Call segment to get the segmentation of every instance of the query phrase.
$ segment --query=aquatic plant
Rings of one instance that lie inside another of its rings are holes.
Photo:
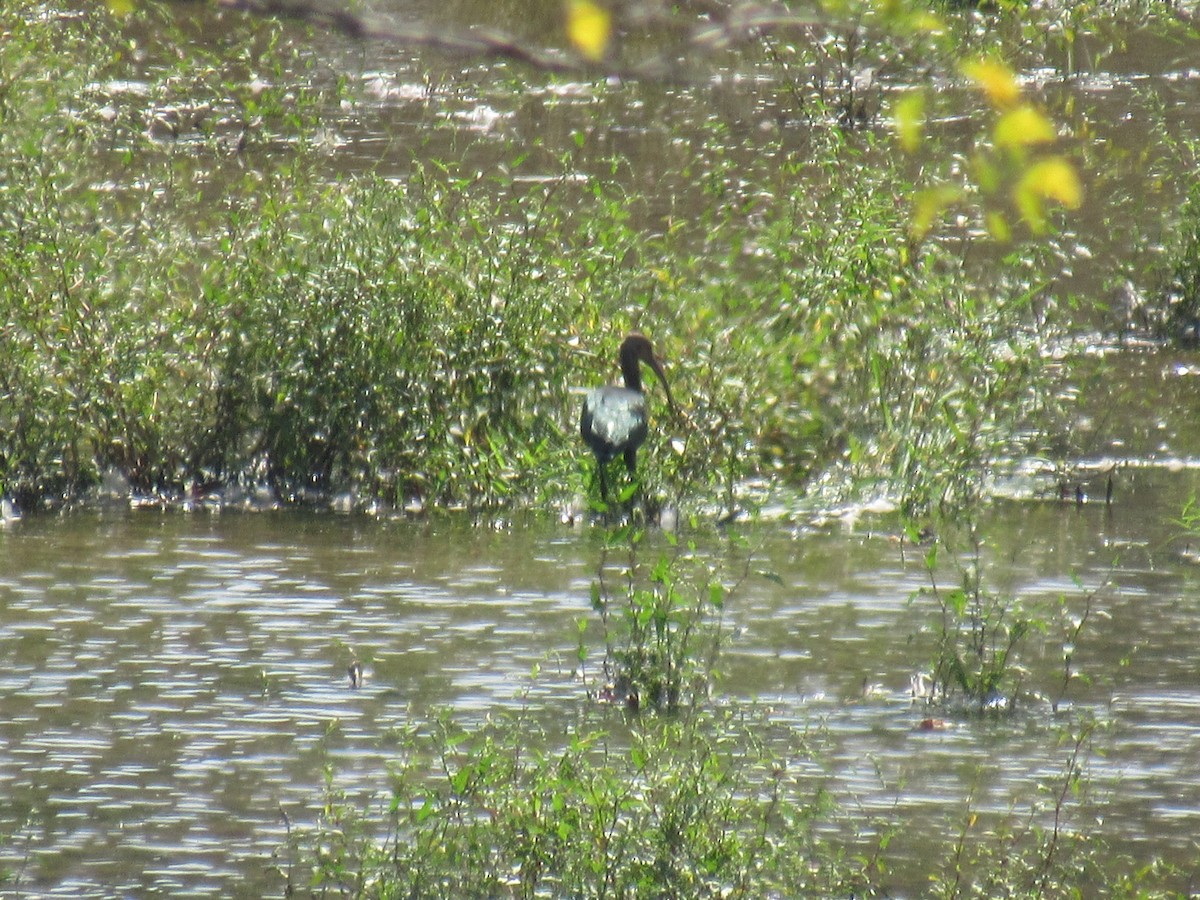
[[[401,738],[384,817],[386,832],[380,835],[378,818],[338,791],[331,775],[321,819],[313,828],[292,824],[289,842],[277,861],[291,893],[386,897],[431,896],[536,896],[615,897],[636,895],[759,896],[766,890],[791,896],[845,894],[868,884],[856,862],[842,859],[819,834],[832,812],[827,793],[755,734],[769,725],[758,716],[708,712],[669,718],[638,717],[627,727],[614,709],[598,720],[593,714],[548,730],[527,714],[504,716],[485,726],[466,730],[444,715],[429,729],[409,729]],[[813,751],[801,737],[790,748],[792,758],[806,759]]]
[[[927,551],[924,561],[931,586],[918,592],[914,601],[932,598],[938,613],[928,700],[953,704],[962,703],[975,710],[1009,713],[1015,709],[1024,671],[1019,661],[1019,651],[1035,620],[1017,599],[993,592],[984,586],[979,540],[976,536],[971,557],[964,563],[955,558],[952,570],[958,573],[960,581],[945,588],[940,584],[938,574],[939,542]]]
[[[1084,720],[1073,730],[1063,730],[1061,745],[1067,748],[1061,771],[1038,787],[1038,799],[1023,816],[1012,815],[996,818],[977,809],[974,796],[967,796],[962,812],[955,816],[960,823],[940,870],[932,874],[929,896],[944,898],[968,896],[1004,897],[1069,896],[1085,893],[1085,885],[1103,886],[1112,875],[1102,864],[1104,850],[1101,841],[1081,841],[1067,833],[1069,820],[1076,819],[1092,805],[1085,768],[1099,723]]]
[[[1139,311],[1142,316],[1152,318],[1159,335],[1189,346],[1200,344],[1200,177],[1194,175],[1173,223],[1165,227],[1167,247],[1164,255],[1156,267],[1158,283],[1153,286],[1155,297],[1150,306]],[[1196,154],[1193,147],[1190,156]]]
[[[604,701],[625,705],[628,709],[674,713],[708,701],[721,646],[730,636],[722,611],[730,590],[716,566],[697,557],[694,545],[683,546],[673,534],[665,538],[671,550],[658,556],[648,573],[643,560],[645,532],[632,525],[618,525],[608,531],[591,590],[591,608],[597,614],[605,651],[600,670],[605,684],[591,686],[590,691]],[[582,677],[589,678],[589,622],[580,620],[577,653]],[[610,554],[625,557],[614,578],[610,570]]]
[[[985,810],[972,794],[965,798],[944,852],[905,861],[907,881],[898,882],[893,840],[906,826],[886,813],[871,816],[839,808],[820,766],[823,737],[819,731],[799,732],[773,724],[765,710],[752,708],[691,709],[674,716],[631,715],[621,709],[590,705],[553,724],[528,706],[467,728],[447,714],[408,723],[389,736],[396,748],[383,801],[348,795],[338,787],[335,769],[328,769],[325,795],[315,817],[284,811],[289,836],[274,861],[291,896],[409,897],[502,896],[886,896],[917,889],[938,897],[1074,897],[1091,890],[1116,896],[1168,896],[1187,876],[1157,862],[1136,870],[1108,849],[1092,817],[1101,804],[1092,796],[1087,764],[1099,725],[1085,720],[1062,729],[1059,772],[1040,780],[1027,802],[1006,811]]]
[[[1108,580],[1090,589],[1076,581],[1076,591],[1063,593],[1053,600],[1030,600],[994,589],[989,584],[995,577],[984,551],[984,539],[977,524],[942,522],[935,535],[929,535],[922,560],[929,583],[909,597],[910,606],[929,609],[922,632],[931,643],[927,668],[914,679],[914,699],[954,712],[1009,715],[1029,699],[1057,713],[1076,681],[1089,682],[1092,676],[1078,667],[1077,656],[1095,622],[1108,618],[1096,601],[1110,586]],[[1024,661],[1027,655],[1040,656],[1047,645],[1057,644],[1061,668],[1031,672]],[[910,529],[909,538],[916,542],[920,536]]]
[[[585,350],[634,326],[659,335],[685,413],[647,453],[642,479],[648,493],[678,508],[738,510],[743,479],[759,473],[848,492],[885,483],[911,511],[970,498],[996,457],[1027,437],[1045,391],[1038,345],[1047,338],[1033,314],[1037,265],[968,286],[954,253],[932,241],[917,253],[910,247],[903,163],[834,131],[812,136],[817,165],[787,161],[782,144],[746,173],[719,146],[680,163],[679,184],[698,185],[711,201],[699,229],[660,220],[615,177],[628,162],[614,157],[606,174],[579,159],[584,136],[559,158],[560,177],[532,185],[518,180],[529,157],[515,146],[508,169],[485,178],[440,161],[415,166],[402,184],[358,175],[332,185],[322,173],[320,111],[340,106],[346,86],[313,84],[307,61],[269,39],[234,32],[238,71],[251,56],[276,70],[279,84],[247,86],[203,53],[180,55],[152,71],[147,104],[100,89],[130,74],[116,27],[87,15],[72,24],[91,55],[58,53],[36,19],[8,7],[9,53],[0,251],[6,259],[0,349],[12,363],[0,377],[0,490],[29,506],[87,496],[108,472],[126,480],[135,495],[181,498],[269,485],[280,500],[326,501],[340,493],[360,504],[486,508],[562,505],[581,488],[585,474],[574,432],[578,400],[570,388],[608,378],[608,357]],[[212,181],[219,196],[196,198],[190,186],[197,173]],[[202,99],[180,105],[181,83]],[[762,188],[748,194],[742,182],[752,173]],[[34,69],[57,72],[53,80],[26,77]],[[38,141],[56,128],[71,141]]]

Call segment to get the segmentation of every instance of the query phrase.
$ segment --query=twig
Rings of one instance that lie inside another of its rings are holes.
[[[1081,775],[1079,760],[1085,743],[1090,737],[1095,727],[1093,723],[1086,723],[1082,728],[1075,742],[1066,767],[1062,786],[1057,795],[1054,812],[1054,822],[1050,840],[1037,877],[1039,892],[1045,892],[1063,825],[1064,812],[1067,796],[1073,785],[1077,783]]]
[[[613,58],[593,61],[570,49],[548,49],[532,47],[515,36],[493,29],[449,30],[443,26],[431,27],[366,17],[345,8],[315,0],[214,0],[221,7],[253,15],[297,21],[358,40],[374,40],[410,47],[432,49],[446,54],[485,59],[511,60],[547,72],[597,78],[610,77],[689,83],[698,81],[681,76],[676,57],[655,55],[630,66]],[[759,41],[769,34],[799,32],[808,35],[819,20],[810,15],[797,13],[782,5],[747,2],[723,4],[709,2],[691,4],[699,15],[694,23],[681,18],[679,14],[648,12],[631,16],[628,24],[641,31],[651,27],[682,33],[682,38],[692,49],[708,54]]]

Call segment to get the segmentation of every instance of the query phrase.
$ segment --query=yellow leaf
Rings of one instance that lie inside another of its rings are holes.
[[[902,148],[909,153],[915,152],[919,147],[923,134],[925,118],[925,94],[920,90],[907,92],[896,102],[893,113],[893,122]]]
[[[1008,243],[1011,239],[1011,229],[1006,218],[1001,212],[995,211],[989,211],[986,215],[986,224],[987,230],[992,239],[1000,243]]]
[[[1033,145],[1052,142],[1057,136],[1053,125],[1047,116],[1028,104],[1022,104],[1005,112],[996,123],[994,130],[994,140],[997,147],[1014,149]]]
[[[1002,108],[1014,105],[1019,98],[1020,88],[1011,70],[1004,64],[996,60],[982,59],[963,63],[962,72],[980,88],[995,107]]]
[[[567,0],[567,34],[571,42],[582,55],[591,61],[600,61],[605,55],[611,35],[611,15],[608,10],[589,0]]]
[[[1044,201],[1053,200],[1070,209],[1078,208],[1082,201],[1082,187],[1074,167],[1063,157],[1051,157],[1040,161],[1027,170],[1014,190],[1014,200],[1022,215],[1036,234],[1045,229]]]
[[[917,240],[922,240],[932,226],[935,219],[948,207],[960,198],[962,191],[951,185],[944,185],[920,191],[915,195],[910,230]]]
[[[111,13],[119,17],[124,17],[132,13],[134,7],[133,0],[108,0],[108,7]]]
[[[1065,158],[1056,156],[1045,159],[1032,166],[1023,179],[1031,188],[1045,198],[1054,200],[1071,209],[1078,208],[1082,201],[1082,187],[1076,170]]]
[[[1001,188],[1002,175],[997,166],[989,156],[981,152],[975,152],[971,158],[972,164],[971,171],[980,191],[987,195],[993,194]]]

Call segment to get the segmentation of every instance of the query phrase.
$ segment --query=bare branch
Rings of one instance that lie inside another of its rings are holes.
[[[603,71],[580,56],[566,51],[542,51],[525,46],[510,36],[495,31],[448,32],[444,29],[435,30],[417,25],[397,26],[369,20],[346,9],[332,9],[308,0],[216,0],[223,7],[260,16],[296,20],[326,30],[363,40],[378,40],[405,46],[428,48],[451,54],[496,59],[509,59],[551,72]]]
[[[682,80],[676,64],[659,56],[629,66],[612,58],[596,63],[569,49],[535,48],[506,33],[488,29],[450,31],[445,28],[370,19],[341,6],[313,0],[215,0],[221,7],[259,16],[293,20],[359,40],[376,40],[402,46],[435,50],[450,55],[514,61],[547,72],[588,77],[614,76],[626,79]],[[676,35],[686,46],[707,54],[761,39],[765,34],[800,30],[808,33],[818,20],[794,12],[779,4],[747,2],[724,3],[719,0],[695,0],[682,4],[683,13],[667,11],[657,5],[629,6],[621,24],[627,28],[655,29]]]

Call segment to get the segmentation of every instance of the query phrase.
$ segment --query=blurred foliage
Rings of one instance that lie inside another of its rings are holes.
[[[809,491],[888,493],[913,517],[975,501],[993,465],[1036,441],[1052,375],[1039,349],[1054,336],[1045,287],[1057,262],[1052,232],[1014,241],[1012,255],[986,277],[964,269],[965,251],[933,214],[915,231],[910,203],[922,195],[905,157],[855,129],[876,86],[854,78],[874,52],[897,66],[907,52],[945,45],[927,11],[869,4],[830,13],[830,41],[785,45],[774,32],[758,45],[812,125],[799,154],[780,131],[748,169],[722,151],[731,123],[713,118],[709,143],[681,156],[664,180],[705,196],[700,222],[652,211],[617,156],[600,172],[586,134],[556,160],[557,178],[514,143],[508,167],[485,176],[443,159],[416,165],[402,182],[355,176],[331,185],[324,172],[325,116],[345,101],[346,86],[310,80],[311,59],[260,20],[231,18],[222,52],[186,48],[193,21],[144,3],[118,21],[95,9],[62,21],[20,4],[5,6],[0,138],[2,354],[12,362],[0,378],[0,489],[27,506],[88,495],[108,472],[126,478],[135,494],[172,498],[267,486],[284,501],[349,494],[355,503],[483,508],[566,505],[589,483],[576,431],[578,388],[614,379],[616,345],[629,327],[649,333],[663,354],[684,415],[672,419],[655,396],[642,476],[650,493],[680,508],[735,511],[749,502],[743,485],[760,475]],[[1044,200],[1074,201],[1070,171],[1058,155],[1040,156],[1051,122],[1015,91],[1009,69],[966,67],[996,108],[990,140],[1000,191],[1037,229],[1051,226]],[[905,143],[928,143],[920,101],[898,114]],[[177,38],[131,51],[123,30],[131,20]],[[578,29],[595,39],[595,8],[582,4]],[[834,27],[840,14],[881,31],[873,44],[860,26]]]
[[[1200,166],[1192,172],[1192,179],[1174,222],[1166,227],[1165,251],[1155,267],[1154,297],[1137,311],[1143,322],[1149,321],[1157,334],[1190,346],[1200,345]],[[1189,155],[1194,155],[1194,147]]]
[[[410,728],[398,735],[398,761],[392,772],[382,834],[378,815],[361,810],[330,781],[320,821],[313,827],[294,830],[282,864],[289,894],[390,897],[435,896],[762,896],[762,892],[793,896],[827,896],[854,893],[867,883],[860,860],[846,860],[820,831],[835,820],[821,780],[804,776],[803,763],[814,751],[802,737],[792,742],[786,759],[757,736],[768,723],[758,717],[720,713],[642,720],[625,726],[615,710],[611,716],[590,715],[549,731],[528,715],[503,716],[481,728],[464,728],[446,714],[427,729]]]
[[[1046,112],[1024,98],[1014,72],[997,59],[966,59],[961,70],[987,101],[992,121],[990,132],[971,153],[967,180],[958,185],[947,181],[920,190],[915,200],[911,226],[916,239],[924,239],[938,216],[949,207],[971,203],[975,196],[981,199],[980,218],[989,235],[999,242],[1010,242],[1013,236],[1012,213],[1035,235],[1043,235],[1049,227],[1047,201],[1054,201],[1069,209],[1077,209],[1082,201],[1082,186],[1073,164],[1061,153],[1047,152],[1058,140],[1056,129]],[[922,94],[911,94],[901,97],[896,106],[895,121],[901,145],[911,153],[920,147],[921,118],[925,107]]]

